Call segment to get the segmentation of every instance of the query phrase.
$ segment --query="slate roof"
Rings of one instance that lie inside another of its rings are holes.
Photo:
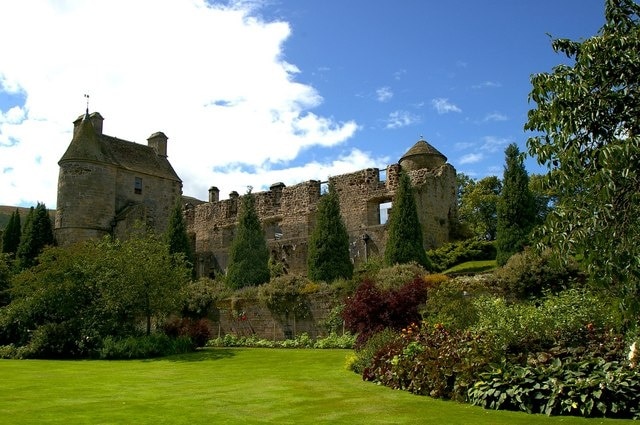
[[[447,160],[446,156],[441,153],[434,147],[423,139],[421,139],[402,156],[401,160],[407,158],[411,156],[421,155],[432,156],[438,156],[444,159],[445,163]]]
[[[157,155],[152,147],[97,133],[90,119],[86,114],[74,135],[70,144],[58,164],[68,161],[87,161],[111,164],[133,172],[137,172],[177,181],[181,180],[166,157]]]

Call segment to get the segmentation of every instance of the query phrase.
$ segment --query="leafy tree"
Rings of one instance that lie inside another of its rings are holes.
[[[36,264],[36,260],[41,251],[46,247],[55,243],[53,232],[53,228],[50,217],[45,205],[39,202],[35,208],[31,207],[25,222],[17,252],[17,257],[19,261],[19,265],[21,269],[27,268]]]
[[[309,238],[308,259],[308,277],[313,281],[322,281],[331,282],[339,278],[350,279],[353,274],[353,265],[350,258],[349,249],[349,238],[346,227],[341,215],[338,195],[334,187],[330,184],[328,193],[322,196],[318,204],[315,226]]]
[[[17,208],[12,214],[4,230],[2,237],[2,252],[10,254],[14,258],[20,244],[21,230],[21,222],[20,215]]]
[[[514,142],[505,149],[506,162],[503,180],[503,189],[497,207],[497,235],[496,244],[497,254],[496,258],[498,265],[504,265],[512,255],[523,250],[528,241],[529,235],[535,223],[536,217],[535,200],[529,189],[529,178],[523,163],[523,159],[517,146]]]
[[[414,261],[428,270],[432,269],[428,259],[423,245],[422,228],[418,217],[416,204],[413,194],[411,182],[409,177],[406,173],[402,172],[400,177],[388,223],[388,236],[384,254],[385,263],[390,266],[397,263],[402,264]]]
[[[181,198],[179,197],[175,204],[170,217],[166,235],[169,246],[169,250],[170,254],[182,253],[187,260],[193,265],[194,264],[193,251],[187,232],[187,228],[183,213]]]
[[[574,60],[571,65],[557,65],[551,72],[536,74],[532,77],[532,88],[529,98],[536,105],[529,113],[525,129],[537,132],[527,141],[529,153],[552,171],[545,178],[545,183],[557,196],[557,201],[543,229],[544,243],[555,248],[566,259],[573,257],[584,260],[592,280],[618,291],[624,300],[622,307],[633,315],[640,312],[640,247],[637,236],[640,232],[640,88],[640,6],[632,0],[607,0],[605,4],[605,24],[595,36],[582,41],[552,39],[552,49]]]
[[[458,211],[458,215],[461,222],[470,232],[473,237],[480,240],[493,240],[496,238],[497,226],[497,206],[502,188],[502,182],[495,176],[488,176],[478,181],[472,179],[466,180],[464,188],[460,192]]]
[[[147,336],[151,333],[152,319],[164,317],[173,312],[178,311],[181,306],[181,290],[189,282],[191,268],[183,253],[170,253],[168,244],[151,233],[143,234],[136,232],[125,241],[111,240],[107,237],[101,243],[100,248],[104,251],[101,272],[97,278],[106,283],[102,287],[105,303],[109,308],[132,316],[133,320],[145,318]]]
[[[9,254],[3,253],[0,256],[0,308],[6,306],[10,301],[9,287],[10,289],[10,279],[12,275],[12,260]]]
[[[227,281],[229,286],[233,288],[240,288],[246,286],[258,285],[269,281],[270,273],[268,265],[269,255],[264,234],[255,207],[255,198],[250,188],[242,198],[242,204],[235,236],[229,251],[229,264],[227,272]]]

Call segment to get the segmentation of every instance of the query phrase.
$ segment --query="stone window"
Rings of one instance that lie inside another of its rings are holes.
[[[388,220],[390,212],[392,207],[392,203],[391,201],[387,201],[387,202],[380,203],[378,206],[379,214],[379,223],[377,224],[386,224]]]
[[[143,189],[142,178],[140,177],[135,177],[134,184],[134,193],[137,194],[142,194],[142,187]]]

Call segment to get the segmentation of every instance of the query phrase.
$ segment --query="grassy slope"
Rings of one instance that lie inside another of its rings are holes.
[[[30,208],[0,205],[0,231],[4,230],[4,229],[10,218],[10,217],[17,208],[20,214],[21,222],[23,225]],[[49,209],[49,214],[52,220],[56,219],[55,218],[55,210]]]
[[[95,423],[205,424],[251,424],[264,423],[287,424],[323,423],[340,424],[564,424],[627,423],[623,421],[588,420],[580,418],[552,418],[513,412],[496,412],[462,404],[441,401],[393,390],[362,381],[360,377],[343,367],[348,350],[214,349],[207,349],[202,352],[178,357],[147,361],[24,361],[0,360],[0,416],[2,424]]]

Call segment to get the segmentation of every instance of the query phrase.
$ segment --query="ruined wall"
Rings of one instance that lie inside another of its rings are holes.
[[[312,338],[324,337],[328,335],[327,329],[324,325],[330,314],[331,310],[335,305],[335,301],[331,296],[319,294],[311,294],[309,298],[309,314],[301,319],[291,316],[287,318],[279,317],[271,313],[268,308],[255,299],[237,300],[224,300],[218,304],[217,310],[212,318],[212,338],[229,334],[237,336],[256,336],[260,338],[271,340],[281,340],[294,338],[304,332]]]
[[[333,185],[338,193],[341,211],[349,236],[351,258],[355,264],[383,254],[386,241],[386,223],[381,214],[382,206],[393,200],[401,169],[399,164],[388,165],[382,176],[379,169],[371,168],[329,178],[329,183]],[[272,185],[269,191],[255,193],[256,210],[263,227],[268,247],[274,260],[282,262],[288,272],[306,273],[307,242],[314,225],[317,205],[321,195],[321,182],[314,180],[288,187],[280,183]],[[229,248],[233,239],[241,198],[233,191],[228,200],[217,201],[217,194],[208,202],[196,205],[188,205],[186,212],[187,227],[193,241],[197,258],[196,272],[200,276],[213,276],[227,267]],[[434,169],[421,169],[408,172],[413,184],[419,218],[423,228],[424,244],[427,250],[449,241],[449,231],[452,221],[456,219],[456,170],[449,164],[443,164]]]

